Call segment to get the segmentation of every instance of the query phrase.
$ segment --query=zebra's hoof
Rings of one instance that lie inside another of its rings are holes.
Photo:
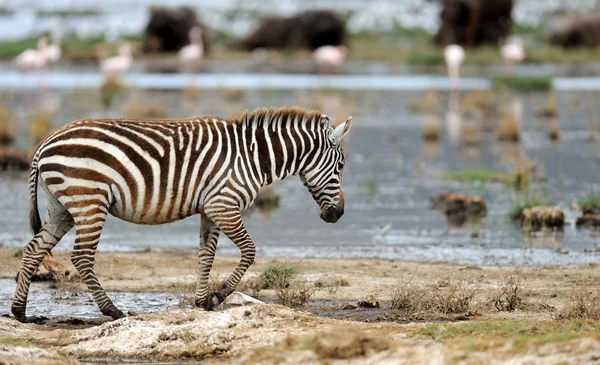
[[[204,307],[204,309],[208,311],[213,311],[223,302],[225,298],[218,292],[217,292],[210,294],[207,298]]]
[[[113,320],[117,320],[123,318],[127,317],[126,316],[122,311],[116,308],[109,310],[102,314],[112,317]]]
[[[13,305],[11,308],[11,311],[15,317],[19,322],[23,323],[27,322],[27,319],[25,313],[25,308],[23,308],[17,307]]]

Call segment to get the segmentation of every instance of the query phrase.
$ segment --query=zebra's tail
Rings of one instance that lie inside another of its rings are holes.
[[[39,155],[36,150],[36,152],[32,160],[29,179],[29,222],[31,231],[34,235],[38,233],[42,229],[42,224],[39,213],[38,209],[37,200],[37,195],[38,177],[39,173],[38,168],[38,163]]]

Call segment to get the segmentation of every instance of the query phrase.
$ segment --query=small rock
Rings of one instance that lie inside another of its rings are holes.
[[[559,207],[539,206],[535,206],[535,207],[524,209],[521,215],[520,220],[521,226],[529,228],[533,230],[538,230],[544,228],[551,228],[562,229],[564,225],[565,217],[563,210]]]
[[[379,308],[380,306],[378,299],[375,294],[369,294],[359,300],[359,302],[357,303],[359,307],[368,308]]]
[[[266,304],[261,301],[243,293],[236,291],[227,297],[223,303],[223,307],[226,308],[236,307],[243,306],[258,304]]]
[[[577,218],[576,223],[576,227],[579,228],[599,228],[600,226],[600,215],[594,214],[586,214],[585,211],[582,216]]]
[[[479,196],[469,196],[463,195],[453,192],[447,192],[449,193],[442,194],[431,199],[433,209],[442,211],[446,216],[450,225],[455,226],[463,226],[466,222],[474,221],[487,215],[487,209],[485,200]]]

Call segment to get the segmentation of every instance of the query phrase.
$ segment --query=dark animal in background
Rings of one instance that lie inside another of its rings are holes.
[[[550,44],[561,46],[566,48],[583,47],[598,47],[600,44],[600,12],[595,12],[582,14],[578,13],[569,13],[561,15],[555,20],[551,31],[550,40]]]
[[[314,50],[322,46],[329,45],[336,46],[345,44],[346,36],[345,21],[336,12],[325,10],[315,10],[301,13],[291,17],[270,17],[262,20],[260,26],[245,39],[241,42],[240,47],[247,50],[253,50],[257,48],[281,49],[290,48],[294,48]]]
[[[514,0],[436,0],[441,2],[443,7],[440,16],[440,27],[434,39],[435,44],[445,46],[451,44],[459,44],[465,46],[480,46],[486,44],[498,45],[498,43],[509,36],[512,24],[512,9],[514,4]]]
[[[175,9],[164,7],[150,7],[151,16],[144,33],[143,51],[148,53],[159,52],[176,52],[190,43],[189,35],[190,31],[193,27],[200,27],[202,30],[202,40],[205,55],[209,51],[208,32],[207,27],[198,20],[195,11],[188,7],[183,7]]]

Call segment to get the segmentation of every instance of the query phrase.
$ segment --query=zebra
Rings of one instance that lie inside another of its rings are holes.
[[[47,137],[37,148],[32,159],[29,180],[29,224],[34,236],[24,249],[11,311],[19,321],[27,321],[26,306],[31,278],[43,259],[67,232],[74,226],[77,234],[70,258],[102,313],[115,319],[126,317],[112,302],[101,285],[94,270],[95,252],[108,214],[132,223],[154,225],[177,221],[196,214],[200,214],[200,245],[198,255],[198,271],[195,294],[195,306],[212,311],[232,293],[255,258],[255,246],[241,219],[241,212],[251,205],[260,188],[291,175],[298,175],[320,208],[320,216],[325,222],[334,223],[344,214],[344,194],[342,190],[342,178],[345,162],[342,141],[351,128],[351,117],[337,127],[333,126],[326,114],[297,107],[281,108],[259,108],[227,120],[212,116],[182,120],[88,119],[71,122]],[[216,293],[208,293],[208,281],[220,232],[224,233],[240,250],[241,258],[236,268]],[[47,200],[46,218],[42,225],[37,206],[37,188],[39,184]]]

